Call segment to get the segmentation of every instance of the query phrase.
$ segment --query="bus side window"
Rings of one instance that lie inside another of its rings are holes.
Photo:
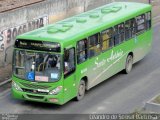
[[[85,40],[78,41],[77,46],[77,62],[78,64],[84,62],[87,58],[87,39],[83,39]]]
[[[125,39],[127,40],[131,38],[131,28],[130,30],[131,24],[131,20],[129,20],[125,22]]]
[[[121,43],[125,40],[125,36],[124,23],[122,23],[118,25],[118,34],[119,42]]]
[[[114,44],[117,45],[123,42],[124,40],[124,34],[125,36],[124,31],[124,23],[122,23],[120,24],[115,26],[114,29],[115,30],[114,33],[115,31],[114,38]]]
[[[125,22],[125,39],[127,40],[135,36],[136,32],[136,22],[134,18],[132,19],[131,19]]]
[[[113,33],[113,28],[109,28],[111,29],[106,30],[101,33],[102,43],[102,50],[104,51],[112,47],[113,45],[112,35]]]
[[[143,14],[141,15],[137,17],[136,16],[137,29],[137,33],[143,32],[145,29],[145,15]]]
[[[135,18],[134,18],[130,20],[131,22],[130,26],[131,32],[131,37],[134,37],[136,33],[136,22]]]
[[[151,12],[147,12],[149,13],[145,13],[146,21],[146,28],[147,30],[151,28]]]
[[[71,48],[69,49],[65,49],[64,54],[64,76],[66,77],[71,74],[75,71],[75,48]]]
[[[101,46],[100,43],[101,45],[100,41],[100,37],[99,33],[94,35],[93,35],[88,38],[89,47],[88,54],[88,55],[90,58],[98,54],[98,52],[99,54],[101,50]]]
[[[115,26],[114,29],[113,37],[114,41],[114,44],[115,46],[119,44],[118,33],[118,26]]]

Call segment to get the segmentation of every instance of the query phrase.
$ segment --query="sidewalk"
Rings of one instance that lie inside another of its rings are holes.
[[[8,65],[2,68],[0,68],[0,83],[4,81],[9,79],[10,77],[11,79],[12,72],[12,68],[11,64]]]

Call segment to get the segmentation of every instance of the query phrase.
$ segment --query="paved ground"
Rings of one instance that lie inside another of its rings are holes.
[[[4,81],[9,79],[10,77],[11,79],[12,70],[12,66],[10,64],[4,67],[0,68],[0,83]]]

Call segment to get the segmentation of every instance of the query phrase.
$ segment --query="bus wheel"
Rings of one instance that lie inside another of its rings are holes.
[[[83,98],[85,94],[85,81],[83,80],[81,80],[79,86],[77,95],[76,100],[79,101],[82,99],[83,99]]]
[[[125,68],[124,72],[127,74],[132,70],[133,62],[133,56],[132,55],[128,55],[126,61]]]

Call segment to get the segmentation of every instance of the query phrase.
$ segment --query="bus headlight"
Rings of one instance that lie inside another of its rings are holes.
[[[12,83],[12,88],[13,86],[16,90],[20,91],[23,91],[18,84],[16,84],[13,80]]]
[[[49,92],[50,95],[56,95],[62,90],[62,86],[59,86]]]

